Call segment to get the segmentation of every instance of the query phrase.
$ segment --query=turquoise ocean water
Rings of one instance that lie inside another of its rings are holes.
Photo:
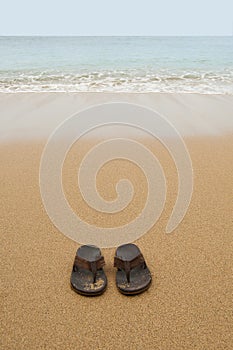
[[[0,37],[0,92],[37,91],[93,91],[166,92],[185,92],[233,94],[233,37]]]

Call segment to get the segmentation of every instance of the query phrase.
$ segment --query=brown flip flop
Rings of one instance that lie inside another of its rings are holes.
[[[70,281],[72,289],[78,293],[87,296],[94,296],[101,295],[105,290],[107,286],[107,279],[103,267],[105,264],[104,258],[101,254],[100,248],[90,245],[84,245],[77,250],[74,262]]]
[[[144,258],[140,250],[136,245],[132,244],[125,244],[117,248],[114,260],[114,267],[117,267],[116,278],[116,283],[118,288],[120,292],[126,295],[133,295],[141,293],[148,289],[151,283],[152,279],[150,272],[147,266]]]

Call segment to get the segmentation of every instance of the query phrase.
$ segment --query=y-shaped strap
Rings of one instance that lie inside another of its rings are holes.
[[[124,260],[121,258],[117,256],[114,257],[114,267],[117,267],[118,269],[125,270],[127,281],[130,282],[130,271],[134,268],[141,265],[146,266],[146,264],[143,256],[141,253],[133,259],[131,260]]]
[[[93,283],[95,283],[96,279],[97,270],[101,269],[105,264],[104,258],[103,256],[99,256],[95,261],[89,261],[76,255],[73,266],[73,271],[77,271],[78,268],[81,268],[89,270],[93,273]]]

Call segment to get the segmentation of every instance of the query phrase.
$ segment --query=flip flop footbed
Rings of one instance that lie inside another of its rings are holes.
[[[116,275],[116,283],[119,290],[121,292],[128,295],[132,294],[138,294],[148,289],[152,281],[151,274],[139,249],[136,245],[132,244],[127,244],[119,247],[116,251],[116,257],[123,262],[121,268],[118,268]],[[125,260],[132,264],[133,267],[136,263],[135,267],[131,268],[129,274],[128,279],[126,271],[123,267]]]
[[[107,279],[104,271],[102,267],[98,269],[99,262],[101,257],[101,253],[98,247],[91,246],[81,246],[77,251],[70,282],[73,289],[77,292],[84,295],[98,295],[103,293],[106,288],[107,284]],[[93,263],[97,265],[95,272],[91,267]]]

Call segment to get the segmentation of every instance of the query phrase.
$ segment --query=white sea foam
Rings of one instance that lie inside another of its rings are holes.
[[[214,93],[233,94],[233,71],[213,72],[184,71],[178,72],[168,72],[164,71],[154,72],[129,70],[127,71],[118,71],[97,71],[81,73],[72,73],[70,72],[65,74],[61,72],[13,72],[2,74],[0,76],[0,92],[24,92],[35,91],[54,92],[58,91],[69,92],[84,92],[91,91],[95,92],[99,91],[114,92],[181,92]]]

